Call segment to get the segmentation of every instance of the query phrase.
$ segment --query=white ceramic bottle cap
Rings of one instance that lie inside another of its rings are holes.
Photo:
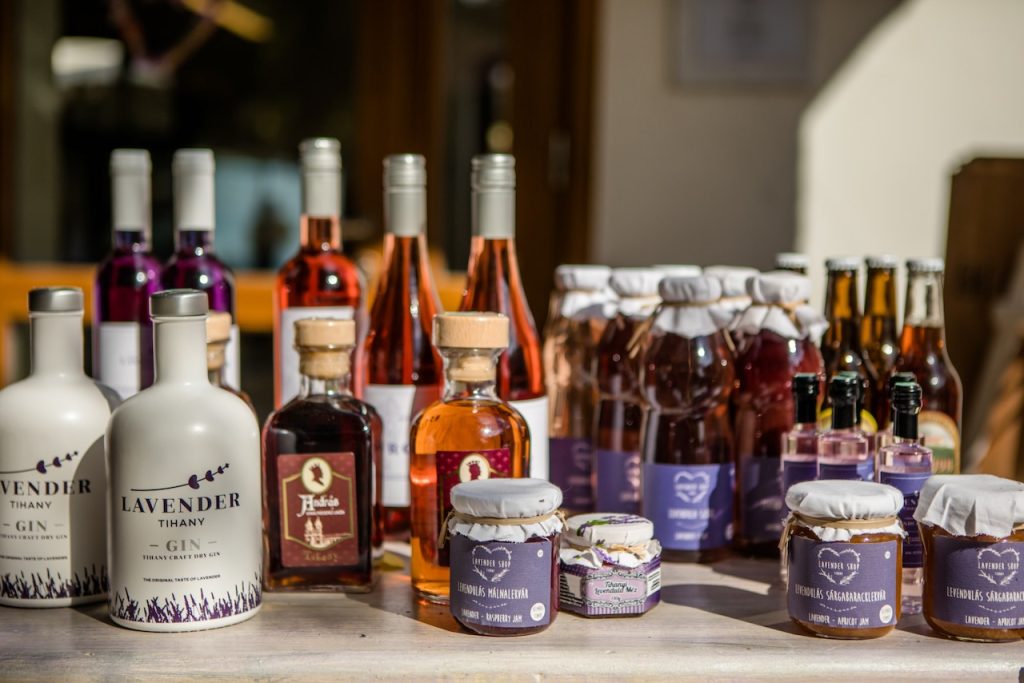
[[[754,268],[737,266],[711,266],[704,269],[704,275],[716,278],[721,284],[723,297],[747,297],[747,282],[750,278],[759,274],[758,270]]]
[[[232,317],[230,313],[222,311],[210,311],[206,320],[206,340],[208,344],[215,343],[224,343],[229,340],[232,326]]]
[[[1002,538],[1010,535],[1014,528],[1024,523],[1024,484],[990,475],[934,475],[925,482],[919,495],[918,505],[914,517],[918,522],[939,527],[951,534],[961,536],[987,535]]]
[[[861,257],[849,256],[843,256],[839,257],[834,257],[826,259],[826,270],[830,272],[857,271],[861,267],[862,261]]]
[[[295,328],[295,347],[320,348],[328,349],[354,346],[356,337],[355,321],[351,319],[327,318],[318,318],[314,317],[297,320],[294,324]]]
[[[509,519],[524,519],[553,513],[562,504],[562,492],[558,487],[545,480],[525,478],[489,478],[463,482],[453,487],[451,491],[452,506],[457,512],[475,517]]]
[[[386,157],[383,164],[385,228],[388,232],[400,237],[414,237],[423,233],[426,227],[426,163],[423,156],[414,154],[397,154]]]
[[[589,291],[601,291],[608,285],[611,274],[611,268],[602,265],[570,264],[562,264],[555,269],[554,280],[556,289],[560,291],[578,290]]]
[[[447,312],[436,315],[433,322],[433,337],[435,346],[439,348],[497,349],[506,349],[509,343],[509,318],[503,314],[483,312]]]
[[[785,502],[789,509],[798,514],[828,520],[865,520],[880,519],[894,516],[902,509],[904,502],[903,495],[898,489],[884,484],[855,480],[821,480],[802,482],[791,486],[785,495]]]
[[[785,269],[807,269],[809,265],[808,257],[805,254],[793,252],[781,252],[776,255],[775,260],[775,264],[776,268]]]
[[[112,189],[112,222],[114,231],[142,231],[148,240],[151,230],[151,164],[149,152],[143,149],[114,149],[110,157],[110,169]]]
[[[893,255],[881,255],[866,256],[865,262],[868,269],[872,270],[887,269],[895,269],[899,266],[899,261],[897,257]]]
[[[84,298],[82,290],[76,287],[44,287],[31,289],[28,296],[28,309],[30,313],[49,313],[82,312],[84,307]]]
[[[153,294],[150,299],[150,312],[152,317],[205,317],[209,310],[207,293],[193,289],[170,289]]]
[[[172,163],[175,219],[175,230],[213,230],[215,225],[214,180],[215,165],[213,152],[209,149],[180,149],[175,152]]]
[[[699,276],[679,277],[673,276],[662,279],[658,288],[659,294],[665,303],[705,304],[710,304],[719,300],[722,294],[722,287],[717,279],[706,275]]]
[[[567,521],[566,537],[576,546],[610,546],[614,545],[633,546],[649,542],[653,537],[654,527],[651,521],[641,516],[618,513],[589,513],[570,517]]]
[[[940,273],[944,271],[944,260],[940,258],[912,258],[907,260],[906,265],[909,272],[935,273]]]
[[[342,186],[342,166],[340,143],[337,139],[324,137],[305,139],[299,146],[302,181],[302,213],[307,216],[326,218],[339,216],[341,212]]]

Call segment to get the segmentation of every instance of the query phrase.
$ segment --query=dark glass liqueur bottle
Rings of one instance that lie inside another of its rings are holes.
[[[962,389],[960,378],[949,357],[945,340],[942,283],[945,263],[939,258],[909,259],[907,265],[908,275],[904,323],[900,341],[900,355],[893,372],[913,372],[922,389],[922,404],[919,425],[924,442],[934,452],[935,472],[945,474],[960,473]]]
[[[93,376],[102,383],[114,389],[124,400],[153,383],[153,329],[148,313],[149,297],[160,289],[160,264],[151,254],[150,155],[145,149],[116,149],[111,153],[110,168],[112,187],[113,250],[97,269],[93,293]]]
[[[821,341],[821,352],[824,363],[826,382],[843,370],[857,373],[866,387],[860,403],[867,409],[873,408],[878,379],[875,369],[861,345],[861,316],[857,283],[861,259],[853,257],[830,258],[825,264],[828,272],[825,313],[829,326]],[[875,417],[863,410],[860,417],[861,429],[872,435],[877,429]],[[822,416],[823,428],[828,426],[831,403],[831,394],[827,398]]]
[[[876,419],[878,428],[882,429],[886,423],[884,414],[888,411],[888,395],[887,378],[896,362],[899,351],[896,298],[896,272],[898,261],[894,256],[874,256],[866,258],[867,274],[864,302],[864,314],[860,330],[862,348],[873,366],[877,376],[873,393],[874,403],[866,407]]]
[[[498,395],[523,416],[529,426],[531,447],[529,477],[547,479],[549,475],[548,440],[549,409],[544,380],[540,339],[524,290],[519,270],[515,238],[515,159],[511,155],[490,154],[475,156],[472,161],[472,212],[473,236],[467,272],[467,283],[459,311],[495,312],[505,314],[510,322],[509,347],[499,360],[497,380]]]
[[[306,589],[366,592],[372,588],[374,577],[373,547],[376,534],[379,447],[382,423],[373,408],[352,396],[350,385],[351,354],[356,342],[355,321],[312,317],[295,322],[301,379],[299,395],[269,417],[264,428],[264,506],[265,584],[269,590],[297,590]]]
[[[234,320],[235,302],[234,272],[214,255],[215,210],[214,179],[214,155],[210,149],[179,149],[174,155],[172,166],[174,185],[175,252],[165,264],[161,278],[164,289],[190,288],[206,292],[209,303],[209,310],[229,312]],[[240,387],[239,341],[237,325],[233,325],[225,361],[225,374],[231,386]]]
[[[372,309],[370,329],[365,344],[365,374],[368,383],[363,396],[380,413],[383,423],[383,480],[382,497],[385,533],[391,537],[408,538],[410,507],[409,461],[410,457],[409,434],[412,418],[439,397],[442,375],[440,358],[432,344],[432,319],[441,308],[429,266],[425,233],[426,213],[426,174],[424,158],[420,155],[403,154],[390,156],[384,160],[385,229],[382,274]]]

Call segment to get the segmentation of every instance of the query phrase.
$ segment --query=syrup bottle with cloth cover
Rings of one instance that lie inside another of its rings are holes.
[[[752,301],[747,286],[747,281],[760,273],[757,269],[739,266],[711,266],[704,269],[703,275],[718,279],[721,285],[722,293],[718,305],[711,311],[720,327],[727,330],[734,345],[734,351],[739,351],[744,336],[735,329],[735,324]]]
[[[663,301],[655,314],[642,362],[642,391],[648,407],[643,444],[643,516],[654,521],[655,536],[664,548],[664,559],[676,561],[711,561],[725,557],[732,540],[735,480],[732,433],[729,423],[729,403],[734,384],[734,363],[725,332],[719,328],[710,310],[722,295],[718,279],[699,276],[663,278],[658,288]]]
[[[774,556],[785,513],[780,475],[782,450],[787,435],[794,426],[794,376],[803,372],[818,377],[823,373],[823,360],[814,340],[827,324],[816,310],[804,303],[810,294],[809,279],[800,275],[776,272],[756,275],[747,282],[752,304],[737,321],[736,328],[746,339],[736,361],[738,388],[733,401],[735,417],[734,429],[739,493],[739,544],[745,551],[766,556]]]
[[[611,270],[604,266],[588,266],[562,265],[555,270],[556,287],[561,290],[559,310],[548,328],[544,346],[545,368],[550,410],[550,480],[563,491],[564,505],[568,510],[584,512],[594,508],[592,482],[592,433],[598,392],[595,374],[597,346],[606,324],[607,285]]]

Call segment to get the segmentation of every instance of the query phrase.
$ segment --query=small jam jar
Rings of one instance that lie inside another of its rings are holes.
[[[559,539],[564,519],[558,511],[562,501],[562,491],[543,479],[475,479],[459,484],[451,489],[452,513],[447,523],[450,569],[450,610],[455,619],[466,628],[480,634],[499,636],[526,635],[545,630],[554,620],[558,611]]]
[[[988,642],[1014,641],[1024,638],[1024,567],[1020,564],[1024,554],[1024,484],[990,475],[934,475],[922,487],[915,516],[920,528],[924,551],[923,613],[930,626],[941,635],[960,640]]]
[[[661,548],[659,542],[653,539],[653,525],[650,520],[636,515],[612,513],[592,513],[573,516],[567,520],[567,530],[562,537],[560,556],[560,609],[588,617],[638,616],[645,614],[660,602],[661,576]]]
[[[902,540],[906,535],[897,515],[904,504],[902,492],[891,486],[856,480],[823,480],[797,483],[786,492],[786,504],[790,510],[781,545],[788,568],[787,606],[791,619],[804,630],[819,636],[842,639],[865,639],[884,636],[893,630],[900,616],[901,591]]]

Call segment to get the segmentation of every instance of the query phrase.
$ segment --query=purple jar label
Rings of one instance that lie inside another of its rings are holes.
[[[591,479],[592,463],[592,454],[590,442],[586,439],[558,437],[549,439],[550,481],[563,490],[563,506],[573,511],[584,512],[593,510],[593,495]]]
[[[823,480],[855,480],[874,481],[874,461],[870,458],[854,464],[833,464],[819,463],[818,470],[818,479]]]
[[[873,629],[892,625],[897,618],[896,607],[897,583],[899,575],[897,541],[873,543],[852,543],[816,541],[802,536],[793,536],[790,541],[789,579],[787,601],[790,616],[806,623],[842,629]]]
[[[551,603],[555,562],[551,540],[521,543],[499,542],[478,542],[456,533],[450,539],[450,610],[461,623],[496,628],[529,628],[549,624],[551,620]]]
[[[782,493],[784,497],[789,488],[794,485],[806,481],[812,481],[817,479],[818,464],[816,460],[789,460],[783,459],[782,468]]]
[[[779,468],[780,464],[779,458],[747,456],[741,460],[741,487],[742,525],[743,535],[747,542],[752,543],[778,542],[782,530],[783,510],[783,503]]]
[[[1018,629],[1024,626],[1024,573],[1021,566],[1021,559],[1024,554],[1024,543],[1018,542],[991,543],[945,536],[935,536],[933,545],[935,557],[928,560],[933,570],[924,589],[931,592],[932,616],[940,620],[967,627],[999,629]]]
[[[643,515],[654,523],[655,536],[665,548],[673,550],[697,550],[723,547],[730,543],[733,533],[733,496],[735,481],[735,468],[733,464],[711,465],[669,465],[648,463],[643,466]]]
[[[599,449],[595,452],[596,503],[595,507],[597,511],[633,514],[640,514],[640,504],[641,457],[639,452],[628,452]]]
[[[606,564],[597,568],[562,563],[560,573],[560,592],[559,609],[589,616],[644,614],[660,602],[661,578],[661,560],[657,557],[633,569]]]
[[[881,483],[891,485],[899,490],[904,496],[904,505],[898,515],[907,534],[903,544],[903,568],[919,568],[923,566],[923,547],[918,526],[914,518],[914,513],[918,505],[919,492],[931,474],[927,473],[910,473],[881,471],[879,477]]]

